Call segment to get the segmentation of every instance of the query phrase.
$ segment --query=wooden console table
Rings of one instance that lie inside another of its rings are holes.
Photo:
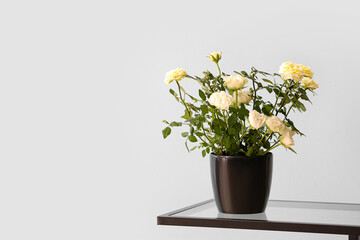
[[[284,231],[316,233],[331,234],[348,235],[350,240],[360,240],[360,204],[331,203],[317,202],[284,201],[272,200],[269,201],[265,212],[260,214],[227,214],[219,213],[215,205],[214,200],[209,200],[191,206],[158,216],[157,221],[158,225],[188,226],[201,227],[227,228],[263,230]]]

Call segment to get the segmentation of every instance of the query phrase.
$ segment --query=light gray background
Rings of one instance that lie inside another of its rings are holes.
[[[313,67],[315,81],[320,83],[317,95],[305,114],[294,116],[294,120],[307,137],[295,139],[298,156],[279,148],[275,152],[275,162],[271,199],[353,202],[360,203],[360,183],[358,147],[359,139],[359,87],[360,39],[358,1],[159,1],[95,1],[63,0],[59,1],[0,1],[0,239],[208,239],[347,239],[341,236],[217,229],[156,226],[156,216],[212,197],[207,158],[202,159],[199,153],[187,154],[178,130],[165,141],[161,139],[162,119],[176,120],[182,110],[171,97],[163,80],[166,72],[177,67],[183,67],[191,74],[197,74],[206,69],[216,71],[215,66],[205,56],[213,51],[223,51],[222,70],[229,73],[233,70],[245,70],[252,66],[275,73],[283,61],[291,61]]]

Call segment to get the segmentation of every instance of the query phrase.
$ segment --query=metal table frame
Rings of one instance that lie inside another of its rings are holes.
[[[157,217],[157,224],[160,225],[185,226],[201,227],[224,228],[246,229],[259,230],[284,231],[314,233],[331,234],[348,235],[349,240],[360,240],[360,226],[325,224],[319,224],[295,222],[283,222],[264,220],[254,220],[222,218],[201,218],[197,217],[175,216],[178,214],[190,210],[202,207],[215,201],[212,199],[177,210],[161,215]],[[350,204],[344,204],[344,206],[353,206],[360,207],[360,205]],[[271,202],[279,203],[288,201],[278,201],[274,200]],[[298,202],[306,204],[311,202]]]

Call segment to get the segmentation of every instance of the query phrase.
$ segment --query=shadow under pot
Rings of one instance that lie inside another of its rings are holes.
[[[226,156],[210,154],[210,161],[211,177],[215,201],[219,212],[233,214],[242,214],[261,213],[265,211],[269,196],[272,177],[272,173],[273,157],[272,153],[268,153],[262,156]]]

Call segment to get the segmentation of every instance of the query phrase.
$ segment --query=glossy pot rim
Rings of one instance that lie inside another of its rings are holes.
[[[210,152],[210,156],[223,159],[243,159],[260,158],[266,158],[272,156],[273,156],[272,152],[269,152],[264,155],[248,156],[234,155],[236,156],[224,155],[217,155],[212,152],[211,154]]]

